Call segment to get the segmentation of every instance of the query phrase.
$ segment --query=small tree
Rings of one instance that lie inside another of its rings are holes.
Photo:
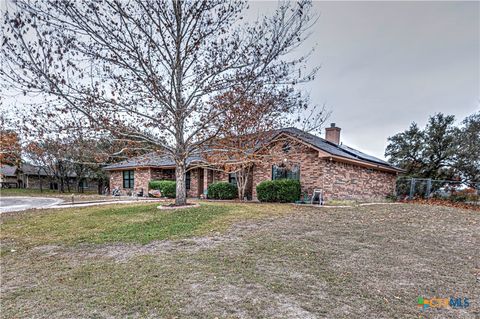
[[[16,131],[12,129],[12,126],[2,113],[0,116],[0,165],[7,165],[18,166],[21,161],[21,147],[19,135]]]
[[[269,146],[271,140],[279,133],[278,129],[290,126],[300,125],[303,131],[317,131],[325,121],[329,114],[324,107],[310,106],[307,98],[303,97],[291,89],[273,90],[257,86],[248,97],[241,96],[242,89],[234,90],[216,97],[214,101],[220,110],[224,105],[230,106],[217,118],[219,130],[217,138],[207,145],[204,151],[210,164],[227,172],[235,174],[239,199],[245,199],[246,190],[252,181],[252,171],[254,164],[264,161],[275,161],[282,160],[285,152]],[[289,139],[289,147],[293,148],[295,142]]]
[[[38,167],[38,175],[40,180],[40,174],[42,169],[48,175],[51,181],[57,183],[59,192],[64,192],[66,190],[70,191],[70,177],[72,170],[71,163],[65,160],[67,151],[67,145],[60,139],[49,138],[39,142],[32,142],[28,144],[25,149],[26,156]]]

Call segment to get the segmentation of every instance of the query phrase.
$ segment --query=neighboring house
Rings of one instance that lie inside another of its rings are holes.
[[[17,170],[18,170],[16,166],[5,165],[1,165],[0,168],[0,187],[5,188],[17,188],[21,186],[22,181],[18,179],[17,174]]]
[[[36,189],[59,189],[55,187],[55,183],[53,180],[53,174],[49,174],[47,169],[41,166],[34,165],[26,163],[21,165],[20,171],[19,178],[21,178],[23,182],[23,188]]]
[[[401,170],[384,161],[349,147],[340,143],[340,129],[332,123],[331,127],[326,128],[326,140],[295,128],[287,128],[278,130],[271,140],[270,145],[273,149],[277,148],[283,160],[275,162],[270,162],[255,163],[251,176],[249,190],[249,198],[256,199],[256,185],[265,180],[284,178],[300,179],[302,191],[311,195],[314,189],[321,189],[325,199],[368,199],[383,198],[394,193],[396,177]],[[168,157],[152,153],[104,167],[110,174],[110,189],[118,188],[128,193],[142,190],[147,191],[149,180],[175,180],[175,162]],[[188,172],[186,178],[187,196],[192,197],[198,197],[203,194],[209,184],[219,181],[235,182],[235,174],[228,174],[219,170],[198,167],[202,162],[201,157],[192,157],[187,160],[187,166],[191,168]],[[291,152],[285,146],[286,141],[291,141],[299,150]]]
[[[0,181],[1,187],[12,188],[44,189],[48,189],[57,190],[59,187],[58,182],[55,178],[54,174],[46,167],[38,166],[27,163],[23,163],[20,167],[5,165],[0,166]],[[77,176],[74,172],[69,173],[65,183],[69,183],[71,190],[77,190],[77,186],[79,185],[79,190],[88,190],[97,191],[98,187],[98,183],[96,179],[88,177],[82,179],[79,184]],[[65,191],[67,190],[67,186],[65,185]]]

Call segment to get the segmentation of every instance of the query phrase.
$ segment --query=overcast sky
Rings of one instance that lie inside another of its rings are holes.
[[[468,115],[480,110],[480,2],[339,2],[322,2],[314,3],[315,10],[320,16],[311,36],[300,51],[309,49],[317,43],[317,48],[310,62],[311,66],[322,65],[317,78],[304,87],[310,92],[312,103],[325,104],[333,112],[327,123],[334,122],[342,128],[341,142],[382,158],[388,137],[405,130],[413,120],[423,126],[430,115],[439,112],[456,115],[458,122]],[[252,2],[247,18],[254,19],[273,10],[277,5],[277,1]],[[0,0],[3,7],[6,0]]]
[[[456,115],[458,121],[480,109],[480,2],[315,2],[315,10],[321,15],[305,47],[318,43],[311,64],[321,66],[317,79],[307,85],[313,102],[320,104],[326,103],[333,113],[327,123],[334,122],[342,128],[341,139],[347,145],[358,148],[376,156],[383,158],[388,136],[405,130],[413,120],[423,126],[430,115],[440,112]],[[251,12],[255,15],[276,6],[277,2],[253,2]]]

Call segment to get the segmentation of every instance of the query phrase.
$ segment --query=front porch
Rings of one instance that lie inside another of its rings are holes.
[[[111,171],[110,180],[110,189],[119,188],[122,192],[127,193],[140,192],[142,189],[146,194],[149,189],[149,182],[153,180],[175,180],[175,167],[148,167],[146,168],[136,168]],[[192,168],[187,171],[186,180],[187,196],[193,198],[200,198],[205,192],[210,184],[221,181],[229,182],[228,174],[221,171],[205,168]]]

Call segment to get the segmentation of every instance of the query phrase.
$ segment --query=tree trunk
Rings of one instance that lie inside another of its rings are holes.
[[[238,196],[239,200],[243,200],[244,194],[245,189],[244,188],[243,176],[242,172],[243,168],[241,170],[235,173],[236,177],[237,185]]]
[[[43,192],[42,181],[41,177],[40,172],[38,172],[38,176],[39,180],[40,191],[41,193]]]
[[[238,192],[238,196],[240,200],[244,200],[245,196],[246,188],[248,184],[248,179],[250,170],[250,166],[242,166],[242,168],[237,172],[236,173],[237,186]]]
[[[176,164],[176,172],[175,170],[176,178],[176,192],[175,205],[186,205],[187,201],[186,200],[186,186],[185,181],[186,171],[186,167],[185,160],[181,160],[183,161],[177,161]]]

